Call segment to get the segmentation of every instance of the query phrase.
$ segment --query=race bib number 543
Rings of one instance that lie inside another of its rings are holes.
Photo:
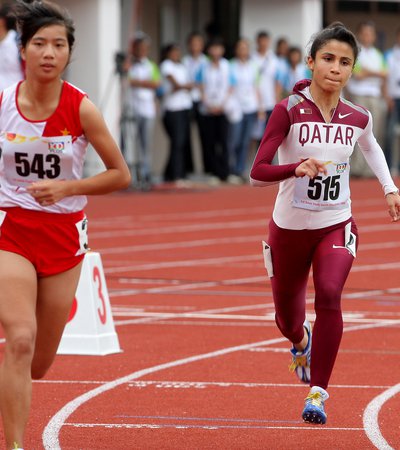
[[[329,209],[343,209],[347,207],[350,192],[349,187],[349,162],[337,163],[330,161],[325,162],[327,170],[327,175],[321,174],[312,179],[308,177],[296,178],[293,200],[293,206],[299,208],[318,211]]]
[[[11,184],[24,187],[33,182],[43,180],[60,180],[72,178],[72,145],[71,136],[58,136],[56,137],[43,137],[34,139],[30,138],[15,140],[9,140],[4,142],[3,154],[6,178]]]

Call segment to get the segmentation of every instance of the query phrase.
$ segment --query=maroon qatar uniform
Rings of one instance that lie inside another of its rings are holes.
[[[312,80],[302,80],[295,85],[294,93],[275,106],[267,126],[250,174],[251,183],[255,186],[265,186],[279,182],[279,190],[269,228],[268,244],[265,245],[264,254],[271,281],[276,311],[276,322],[283,335],[295,344],[303,339],[303,323],[305,319],[305,300],[307,283],[311,266],[313,270],[316,319],[313,334],[311,377],[311,386],[327,387],[339,346],[343,330],[343,324],[340,304],[342,291],[356,253],[358,233],[352,217],[349,181],[351,155],[357,142],[362,152],[381,184],[385,195],[398,190],[391,177],[383,152],[372,133],[372,115],[365,109],[341,98],[329,122],[327,123],[308,90]],[[320,174],[312,180],[307,177],[295,178],[295,170],[302,160],[311,157],[326,163],[327,174]],[[279,159],[279,165],[271,165],[276,152]]]

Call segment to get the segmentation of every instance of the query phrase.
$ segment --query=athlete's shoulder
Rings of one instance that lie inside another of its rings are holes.
[[[43,132],[43,136],[55,136],[69,134],[75,137],[82,135],[83,132],[80,120],[80,106],[82,101],[87,95],[85,92],[68,82],[64,81],[63,84],[63,88],[59,104],[54,114],[47,120],[45,128]]]
[[[21,83],[22,82],[17,82],[6,88],[1,92],[0,93],[0,111],[9,111],[16,108],[16,94],[18,87]],[[7,114],[7,112],[4,113]]]
[[[340,98],[333,120],[333,122],[344,124],[361,128],[365,128],[370,120],[370,115],[368,110],[364,107],[360,105],[355,104],[348,100],[343,98]]]
[[[298,93],[295,92],[280,102],[281,107],[285,109],[289,117],[292,124],[298,123],[309,122],[321,122],[321,117],[318,110],[313,103],[309,101],[306,97]]]
[[[63,85],[63,93],[67,96],[73,96],[78,98],[82,98],[88,95],[87,94],[87,93],[71,83],[64,80]]]

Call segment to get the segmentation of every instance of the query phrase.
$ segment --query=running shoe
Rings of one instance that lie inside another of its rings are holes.
[[[305,404],[302,415],[304,422],[316,424],[325,424],[327,419],[327,415],[324,409],[324,403],[329,397],[329,395],[324,389],[317,386],[313,386],[310,391],[309,395],[305,398]]]
[[[300,381],[304,383],[309,383],[310,379],[311,348],[312,334],[311,329],[311,325],[307,319],[304,323],[304,327],[308,335],[308,342],[306,347],[303,351],[299,351],[293,346],[290,351],[292,355],[292,362],[289,366],[289,370],[292,372],[296,372],[296,374]]]

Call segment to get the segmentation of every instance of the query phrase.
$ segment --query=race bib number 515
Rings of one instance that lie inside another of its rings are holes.
[[[296,178],[293,200],[293,206],[299,208],[318,211],[329,209],[337,210],[346,208],[348,203],[350,193],[349,186],[349,171],[350,167],[348,162],[341,163],[337,163],[330,161],[325,162],[327,170],[327,175],[321,174],[312,179],[308,177]]]

